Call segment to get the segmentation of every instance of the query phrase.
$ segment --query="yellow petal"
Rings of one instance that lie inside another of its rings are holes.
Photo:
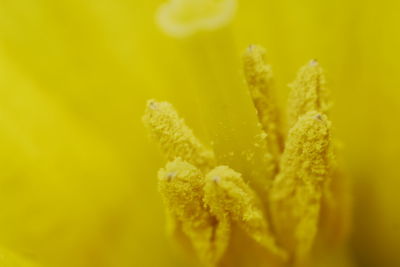
[[[0,249],[0,266],[3,267],[40,267],[40,266],[33,262],[27,259],[9,251],[5,249]]]

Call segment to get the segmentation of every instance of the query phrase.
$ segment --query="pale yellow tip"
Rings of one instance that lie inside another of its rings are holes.
[[[159,10],[156,18],[158,24],[165,33],[173,37],[181,38],[189,36],[201,31],[212,31],[224,27],[231,21],[235,14],[237,4],[236,0],[170,0],[169,2],[162,5]]]
[[[319,64],[317,60],[316,59],[312,59],[309,63],[309,64],[311,67],[316,66],[320,65]]]

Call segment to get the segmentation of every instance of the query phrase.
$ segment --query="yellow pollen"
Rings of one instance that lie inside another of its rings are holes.
[[[229,232],[229,225],[219,223],[210,213],[205,206],[203,200],[204,194],[203,190],[204,186],[204,177],[201,171],[194,166],[178,158],[167,164],[165,168],[160,170],[158,175],[159,179],[159,190],[163,198],[170,220],[173,220],[172,224],[176,226],[180,225],[182,229],[170,229],[173,236],[175,231],[181,230],[189,239],[194,249],[201,260],[205,263],[211,265],[216,264],[223,254],[228,244]],[[173,179],[170,179],[173,173]]]
[[[194,34],[200,31],[211,31],[226,26],[232,19],[236,10],[236,0],[171,0],[160,7],[157,17],[157,21],[162,30],[167,34],[174,37],[186,37]]]
[[[208,149],[196,138],[191,130],[179,116],[171,104],[164,102],[157,102],[151,99],[148,103],[146,111],[143,120],[149,131],[151,136],[159,143],[162,150],[168,160],[173,160],[178,157],[200,168],[208,168],[214,164],[214,153],[209,149]]]
[[[267,134],[267,141],[269,149],[276,159],[280,156],[283,146],[283,141],[282,134],[280,131],[279,113],[274,96],[271,65],[266,64],[265,55],[265,49],[256,45],[251,45],[246,51],[243,57],[244,67],[244,72],[250,94],[255,107],[256,108],[258,117],[263,129]]]
[[[332,161],[330,134],[330,124],[325,115],[320,114],[315,111],[311,111],[300,117],[298,121],[289,132],[284,152],[281,159],[280,172],[273,184],[270,194],[270,201],[271,213],[274,229],[281,243],[292,253],[294,261],[301,261],[308,253],[311,249],[316,235],[319,220],[320,206],[322,191],[322,185],[329,175]]]
[[[290,85],[292,89],[289,98],[288,108],[289,116],[289,125],[290,127],[294,125],[299,117],[310,111],[317,111],[325,115],[330,106],[330,102],[328,100],[328,92],[325,87],[325,78],[323,74],[323,71],[319,64],[316,60],[313,60],[301,68],[295,81]]]
[[[336,162],[332,161],[331,169],[323,184],[323,189],[321,211],[322,215],[320,224],[324,232],[323,234],[331,244],[345,239],[349,231],[350,225],[351,202],[350,193],[350,186],[342,170],[337,166]],[[325,79],[322,69],[317,60],[312,60],[299,71],[297,78],[291,85],[292,89],[289,101],[289,119],[290,125],[293,125],[301,115],[313,110],[317,111],[321,114],[327,115],[331,105],[329,98],[329,92],[325,87]],[[332,140],[332,149],[336,152],[338,145],[337,140]],[[321,115],[317,115],[316,119],[320,119]]]
[[[187,247],[188,240],[204,266],[230,266],[229,257],[236,253],[238,240],[251,242],[266,255],[271,266],[306,266],[316,239],[323,240],[328,244],[344,240],[349,227],[350,203],[348,184],[336,163],[335,144],[331,138],[331,124],[327,117],[329,106],[328,95],[322,70],[317,61],[313,60],[301,69],[292,85],[288,106],[289,122],[289,131],[285,141],[273,90],[271,67],[265,63],[265,49],[254,45],[248,48],[243,57],[243,68],[250,96],[246,99],[246,91],[227,86],[217,90],[205,83],[200,83],[205,89],[203,90],[205,119],[214,150],[207,149],[196,137],[170,104],[166,102],[149,101],[143,120],[152,136],[160,145],[163,152],[169,161],[164,169],[159,170],[159,189],[165,203],[170,234]],[[208,1],[183,1],[172,1],[167,5],[194,5]],[[221,81],[218,86],[225,84]]]
[[[210,207],[211,213],[221,220],[228,218],[237,224],[253,239],[273,254],[283,258],[287,257],[285,252],[277,247],[273,235],[271,234],[267,220],[263,213],[261,203],[256,194],[243,180],[241,174],[233,170],[226,166],[219,166],[208,173],[206,177],[205,188],[205,196],[204,200],[206,205]],[[216,184],[216,176],[219,179]]]

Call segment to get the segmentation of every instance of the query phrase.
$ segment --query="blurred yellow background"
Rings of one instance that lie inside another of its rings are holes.
[[[194,103],[193,82],[186,74],[194,62],[182,51],[177,41],[164,35],[155,24],[155,12],[163,0],[0,0],[0,142],[1,152],[0,175],[0,246],[46,266],[187,266],[164,235],[164,213],[156,184],[156,172],[162,163],[156,147],[149,141],[141,122],[141,118],[147,98],[167,99],[175,105],[191,127],[200,132],[199,112]],[[343,141],[345,164],[354,180],[355,212],[354,232],[351,238],[353,253],[360,266],[400,266],[400,230],[400,167],[398,163],[400,150],[400,78],[398,74],[400,58],[400,2],[395,0],[327,0],[239,0],[238,12],[231,27],[232,39],[230,44],[238,60],[241,52],[250,44],[257,43],[267,48],[270,62],[273,66],[281,105],[285,103],[288,91],[287,84],[293,80],[299,67],[312,58],[318,59],[325,70],[334,101],[333,118],[336,134]],[[205,72],[192,74],[201,78]]]

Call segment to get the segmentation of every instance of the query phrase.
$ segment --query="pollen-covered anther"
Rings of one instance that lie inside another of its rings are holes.
[[[281,159],[281,171],[274,182],[271,189],[270,202],[271,217],[273,221],[273,225],[279,241],[284,247],[290,251],[294,261],[301,261],[305,259],[312,247],[317,233],[321,202],[321,197],[323,190],[323,185],[330,175],[331,163],[333,160],[331,152],[330,124],[325,115],[323,115],[315,111],[311,111],[300,117],[289,133],[285,149]]]
[[[149,131],[151,136],[159,143],[164,154],[168,160],[173,160],[178,157],[202,169],[212,168],[210,167],[214,165],[214,153],[203,145],[194,135],[192,131],[179,116],[171,104],[164,102],[157,102],[154,100],[149,100],[143,120]]]
[[[241,228],[255,241],[265,248],[270,253],[283,259],[287,256],[284,251],[277,247],[274,238],[269,229],[268,222],[265,217],[259,200],[256,194],[243,180],[241,174],[233,170],[226,166],[219,166],[209,172],[206,176],[204,191],[205,191],[204,202],[209,207],[212,214],[221,220],[228,219],[235,223]],[[218,181],[216,184],[216,177]]]
[[[157,15],[157,21],[161,29],[167,34],[173,37],[181,38],[190,36],[200,31],[212,31],[226,26],[232,19],[236,10],[236,0],[171,0],[161,6]]]
[[[205,263],[209,265],[215,265],[223,255],[228,243],[230,226],[222,222],[218,222],[205,206],[203,201],[204,193],[203,189],[204,185],[204,177],[201,171],[194,166],[178,158],[173,161],[168,163],[165,168],[159,171],[159,190],[164,200],[169,218],[176,221],[171,224],[181,226],[181,231],[187,236],[200,259]]]
[[[268,147],[273,156],[277,159],[279,158],[283,145],[283,140],[280,128],[279,114],[274,95],[271,66],[266,63],[265,55],[266,53],[263,47],[256,45],[251,45],[244,53],[243,58],[244,72],[247,84],[252,100],[257,112],[257,115],[263,130],[268,134],[266,137]]]
[[[296,122],[299,117],[310,111],[317,111],[325,115],[329,109],[331,104],[329,101],[328,91],[325,87],[325,79],[322,68],[316,60],[311,60],[310,62],[301,68],[294,82],[290,86],[292,90],[289,96],[288,110],[289,120],[289,126],[292,127]]]

